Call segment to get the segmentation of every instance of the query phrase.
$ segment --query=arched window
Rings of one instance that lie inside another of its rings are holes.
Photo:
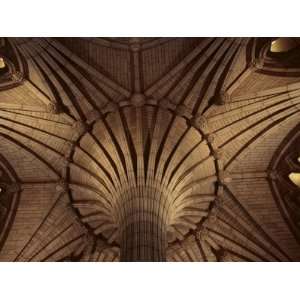
[[[289,174],[289,177],[292,182],[299,187],[300,187],[300,173],[297,173],[293,172]]]
[[[0,76],[6,74],[8,71],[8,65],[6,63],[4,58],[0,56]]]
[[[298,124],[283,140],[275,154],[274,153],[273,161],[270,166],[270,170],[274,170],[274,174],[271,172],[270,180],[274,197],[282,209],[281,211],[294,234],[300,239],[300,124]]]
[[[272,42],[270,48],[270,52],[276,53],[280,53],[287,52],[296,48],[300,45],[300,43],[299,39],[294,38],[282,37],[283,38],[278,38],[273,41]]]
[[[5,62],[3,58],[1,56],[0,59],[0,69],[1,69],[5,68],[6,64],[5,66]]]
[[[296,185],[299,187],[300,187],[300,173],[295,172],[291,172],[289,175],[290,180]],[[300,157],[298,157],[297,161],[300,163]]]

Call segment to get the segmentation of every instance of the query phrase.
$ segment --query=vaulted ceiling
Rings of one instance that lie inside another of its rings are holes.
[[[6,65],[0,80],[0,261],[120,261],[121,228],[130,212],[129,203],[139,187],[143,187],[144,200],[141,205],[147,207],[159,196],[159,200],[153,209],[166,225],[166,260],[171,261],[300,261],[300,207],[299,188],[288,181],[288,172],[299,172],[300,68],[300,52],[297,39],[293,49],[277,53],[270,51],[273,38],[2,38],[0,45],[0,54]],[[284,192],[290,185],[293,195],[287,199]]]

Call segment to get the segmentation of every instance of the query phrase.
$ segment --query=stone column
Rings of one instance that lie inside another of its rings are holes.
[[[165,204],[165,197],[161,192],[153,188],[147,187],[142,187],[139,189],[135,189],[124,194],[123,203],[123,213],[122,222],[120,227],[121,241],[121,255],[120,260],[129,262],[156,261],[166,261],[166,250],[167,246],[166,235],[166,214],[164,210]]]

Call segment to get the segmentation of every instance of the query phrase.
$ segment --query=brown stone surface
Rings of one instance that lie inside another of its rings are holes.
[[[0,80],[0,261],[300,261],[300,239],[295,224],[299,211],[293,214],[287,208],[283,193],[276,193],[279,170],[273,167],[277,157],[284,155],[289,138],[299,133],[300,107],[300,82],[296,52],[276,60],[266,50],[272,39],[262,38],[8,38],[1,52],[10,62],[12,74],[22,74],[22,81],[11,75]]]

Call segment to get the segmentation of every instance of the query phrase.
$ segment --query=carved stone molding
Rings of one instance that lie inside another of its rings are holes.
[[[216,138],[216,135],[214,134],[208,134],[206,137],[207,142],[211,144],[213,144]]]
[[[52,114],[58,114],[62,112],[63,110],[58,103],[57,103],[52,102],[48,104],[46,108],[46,112]]]
[[[78,137],[79,137],[84,134],[88,131],[89,131],[90,128],[88,124],[87,124],[83,121],[79,120],[79,121],[74,122],[72,126],[72,127],[74,130],[77,136]]]
[[[56,184],[55,188],[57,192],[66,192],[68,189],[68,184],[64,179],[60,179]]]
[[[119,105],[117,103],[113,102],[108,102],[102,109],[102,113],[104,114],[116,112],[119,108]]]
[[[221,170],[220,172],[219,170],[218,177],[218,178],[221,184],[226,185],[226,184],[231,182],[232,180],[232,179],[228,172]]]
[[[146,97],[142,94],[138,93],[136,93],[131,96],[130,100],[133,106],[138,107],[143,107],[141,106],[145,105],[146,101]]]
[[[214,159],[218,160],[222,160],[224,157],[224,150],[219,148],[215,149],[213,149],[212,154],[214,158]]]
[[[203,131],[204,132],[208,131],[208,122],[206,117],[202,115],[197,115],[193,117],[190,122],[192,126],[199,130]]]
[[[88,123],[92,123],[96,121],[97,120],[101,119],[101,113],[97,110],[93,109],[95,110],[92,110],[88,113],[86,117],[88,122]]]
[[[254,70],[259,70],[263,69],[264,65],[262,60],[261,59],[257,59],[257,58],[255,59],[251,62],[249,66],[250,70],[256,71]]]
[[[139,52],[141,49],[140,39],[138,38],[132,37],[134,38],[130,38],[129,43],[131,51],[135,52]]]

